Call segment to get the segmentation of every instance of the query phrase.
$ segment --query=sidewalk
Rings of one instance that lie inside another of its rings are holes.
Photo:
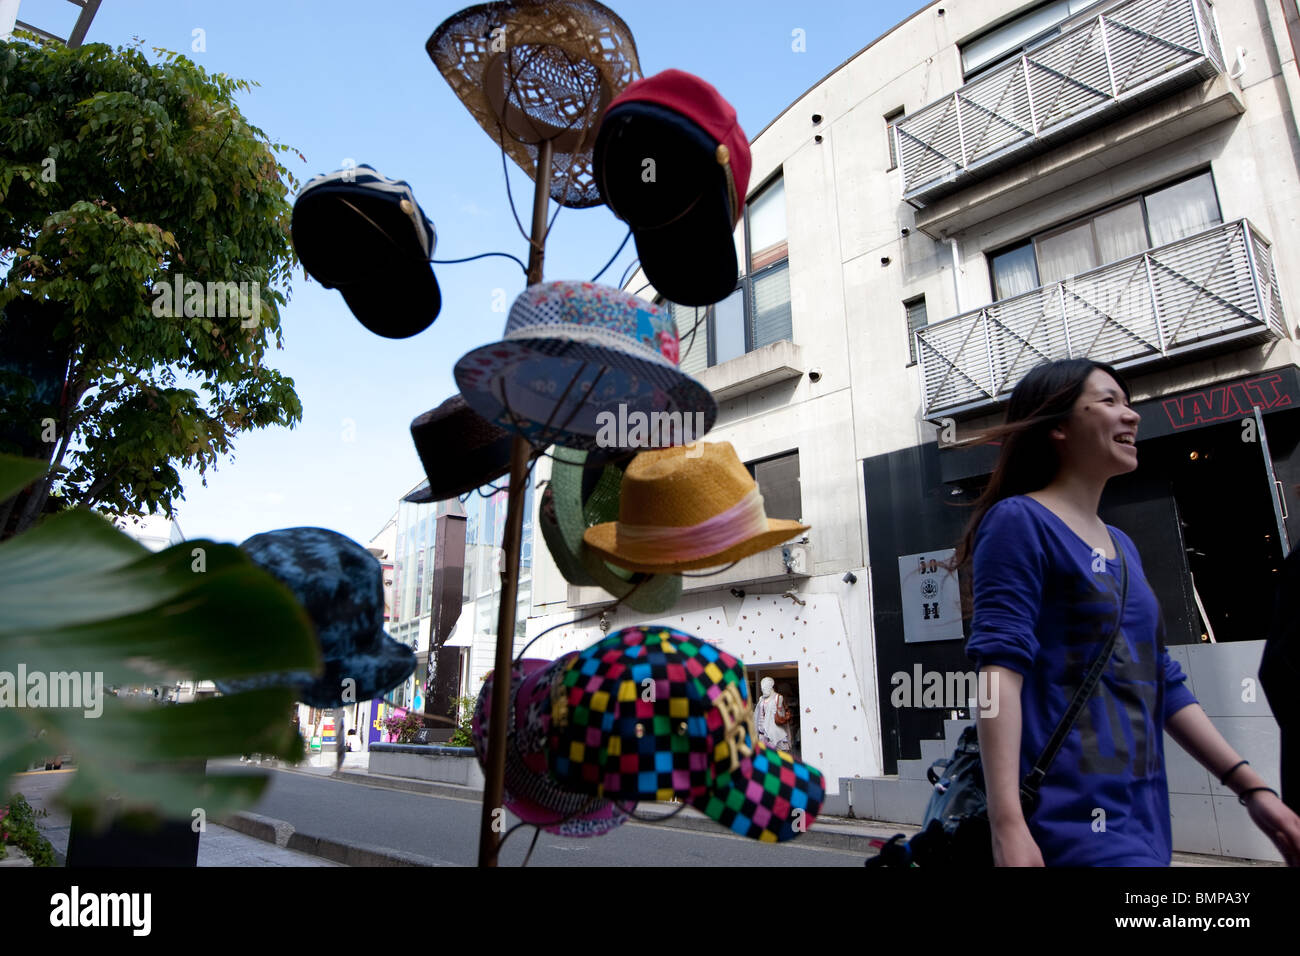
[[[223,821],[226,825],[210,824],[200,840],[198,866],[424,866],[432,861],[395,850],[326,839],[296,831],[291,823],[243,811]],[[474,788],[371,773],[361,764],[366,754],[349,754],[342,772],[335,774],[333,757],[316,765],[287,766],[277,761],[265,761],[265,768],[334,779],[361,785],[479,801],[483,791]],[[871,841],[888,839],[899,832],[910,838],[918,827],[881,821],[822,816],[799,839],[803,844],[861,853],[864,860],[877,852]],[[58,866],[64,865],[69,833],[68,816],[53,806],[50,798],[66,784],[65,776],[76,770],[40,771],[16,775],[14,790],[23,794],[35,810],[48,809],[49,816],[37,822],[54,847]],[[680,810],[672,803],[641,803],[637,811],[645,816],[672,817],[653,823],[629,823],[628,826],[660,826],[717,833],[719,825],[691,807]],[[1214,856],[1174,853],[1172,867],[1277,867],[1280,863]]]
[[[292,850],[221,825],[209,823],[200,838],[197,865],[203,867],[324,867],[344,865],[318,856]],[[44,808],[49,816],[37,818],[37,826],[53,846],[57,866],[64,866],[70,831],[70,820],[67,814],[53,804],[53,796],[70,782],[66,779],[75,769],[36,771],[14,775],[13,790],[22,794],[37,813]]]
[[[920,829],[911,825],[855,818],[823,816],[818,818],[809,830],[797,839],[803,844],[862,853],[864,861],[878,851],[871,844],[873,840],[886,841],[899,832],[909,838]],[[376,787],[474,800],[482,800],[482,791],[475,788],[372,773],[359,764],[350,767],[348,761],[341,773],[333,774],[332,767],[295,767],[271,763],[276,769],[288,772],[330,776],[340,780]],[[1281,867],[1281,863],[1227,857],[1180,853],[1173,853],[1172,867]],[[653,824],[630,823],[626,825],[649,825],[717,832],[719,825],[694,808],[688,807],[669,818]],[[640,803],[638,813],[663,817],[674,813],[678,806],[668,803]],[[347,756],[365,758],[365,754]]]

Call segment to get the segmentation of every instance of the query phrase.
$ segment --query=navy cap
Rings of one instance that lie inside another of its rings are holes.
[[[387,338],[407,338],[424,330],[436,319],[441,307],[441,293],[429,262],[436,246],[436,232],[405,181],[388,179],[365,164],[312,178],[295,201],[290,228],[295,249],[307,272],[327,288],[338,288],[356,318],[370,331]]]

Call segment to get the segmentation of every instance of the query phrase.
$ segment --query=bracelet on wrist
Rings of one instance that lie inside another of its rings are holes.
[[[1253,793],[1265,791],[1272,793],[1275,797],[1279,796],[1277,792],[1270,787],[1262,786],[1249,788],[1243,791],[1238,795],[1239,803],[1245,807],[1247,804],[1247,797]]]
[[[1244,759],[1235,764],[1221,775],[1219,779],[1221,784],[1226,787],[1228,778],[1238,769],[1244,765],[1248,765],[1249,761]]]

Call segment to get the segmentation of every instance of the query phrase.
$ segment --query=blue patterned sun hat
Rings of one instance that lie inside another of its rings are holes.
[[[272,686],[289,686],[301,702],[317,708],[339,707],[346,702],[361,702],[380,697],[414,673],[416,661],[411,649],[388,636],[383,629],[384,602],[382,566],[363,546],[340,534],[320,527],[297,527],[254,535],[239,545],[250,559],[287,587],[303,607],[315,627],[325,669],[320,676],[304,673],[272,674],[246,679],[215,682],[223,695]]]
[[[456,382],[467,403],[483,418],[520,434],[536,447],[554,444],[577,449],[660,447],[696,442],[715,424],[717,405],[707,387],[678,368],[678,330],[669,312],[621,290],[588,282],[552,282],[529,286],[513,303],[502,342],[477,348],[460,359],[455,368]]]

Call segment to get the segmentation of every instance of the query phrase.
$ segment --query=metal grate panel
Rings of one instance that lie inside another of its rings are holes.
[[[1271,246],[1246,219],[1227,223],[1148,251],[917,330],[925,418],[985,410],[1004,399],[1029,369],[1043,361],[1087,356],[1120,367],[1138,367],[1241,339],[1262,341],[1285,337],[1285,324]]]
[[[955,92],[903,118],[897,125],[905,198],[919,206],[1006,164],[1014,155],[1027,157],[1065,136],[1082,133],[1118,110],[1134,110],[1153,98],[1223,72],[1222,56],[1207,0],[1131,0],[1079,24],[1044,45],[967,83]]]

